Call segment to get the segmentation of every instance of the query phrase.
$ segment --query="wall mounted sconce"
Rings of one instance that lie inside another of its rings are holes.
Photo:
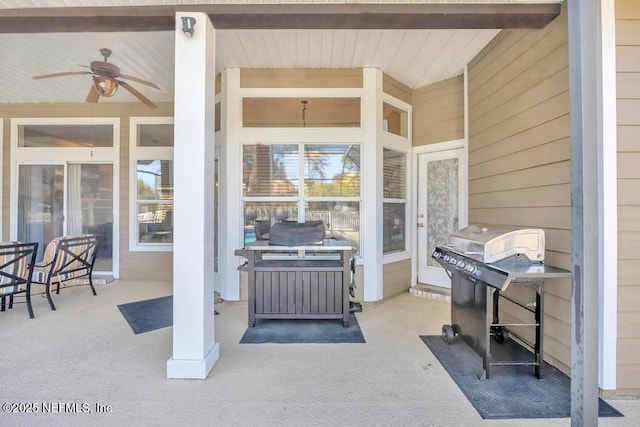
[[[194,17],[190,17],[184,16],[180,19],[182,19],[182,30],[185,35],[189,37],[192,37],[194,33],[194,27],[196,23],[196,21]]]
[[[113,79],[106,77],[101,77],[103,76],[98,77],[94,76],[93,79],[93,84],[95,88],[100,95],[104,97],[110,97],[116,94],[118,87],[118,83]]]

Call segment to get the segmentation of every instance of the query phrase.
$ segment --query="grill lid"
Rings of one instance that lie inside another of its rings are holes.
[[[543,229],[525,229],[509,226],[474,224],[451,234],[449,246],[471,258],[486,263],[493,263],[516,255],[525,257],[531,262],[543,262],[545,253],[545,234]]]

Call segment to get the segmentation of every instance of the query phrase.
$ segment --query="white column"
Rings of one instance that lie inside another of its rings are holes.
[[[215,94],[215,30],[206,13],[176,13],[175,51],[174,164],[173,325],[173,356],[167,361],[167,378],[206,378],[219,357],[219,346],[214,340],[214,294],[213,271],[214,249],[214,168],[215,161],[214,120]],[[183,16],[196,19],[192,38],[183,33]]]
[[[220,172],[220,249],[221,297],[226,300],[240,300],[240,277],[237,267],[242,264],[243,258],[234,256],[234,251],[244,246],[242,205],[241,201],[242,187],[242,147],[240,141],[240,132],[242,125],[242,114],[240,90],[240,69],[235,68],[222,71],[221,114],[221,128],[223,140],[222,150],[219,162],[221,166]]]
[[[600,162],[598,176],[602,178],[598,185],[601,190],[599,202],[599,237],[600,241],[599,254],[600,263],[599,296],[599,356],[600,362],[599,387],[606,390],[616,390],[617,338],[617,207],[617,119],[616,111],[617,101],[616,79],[615,0],[602,0],[600,13],[602,43],[600,47],[601,60],[599,64],[602,70],[601,85],[597,88],[602,101],[598,115],[602,122],[599,135],[598,158]]]
[[[362,195],[361,218],[361,243],[360,253],[364,263],[364,301],[377,301],[383,299],[383,270],[382,247],[383,225],[382,184],[381,180],[382,172],[382,148],[379,140],[379,136],[382,130],[382,92],[383,76],[380,70],[372,68],[364,68],[363,75],[362,118],[364,137],[361,162],[362,166]]]

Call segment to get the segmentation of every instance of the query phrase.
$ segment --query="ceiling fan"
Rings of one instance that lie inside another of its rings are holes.
[[[99,50],[105,61],[92,61],[90,66],[79,65],[90,69],[90,71],[72,71],[33,76],[33,79],[41,79],[66,76],[79,75],[92,75],[92,83],[85,102],[94,103],[98,102],[100,96],[109,97],[113,96],[117,91],[119,85],[129,92],[150,108],[158,107],[146,97],[128,83],[122,79],[130,80],[157,89],[161,89],[156,84],[133,76],[120,73],[119,67],[112,63],[108,63],[108,59],[113,52],[107,48],[103,48]]]

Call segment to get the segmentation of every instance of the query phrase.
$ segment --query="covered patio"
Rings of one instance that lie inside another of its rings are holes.
[[[357,316],[366,344],[238,344],[246,328],[246,301],[216,303],[216,340],[220,343],[221,357],[208,381],[184,380],[167,381],[164,366],[172,351],[172,326],[135,335],[119,311],[117,305],[171,294],[171,284],[151,281],[118,281],[97,287],[98,297],[93,297],[86,287],[65,288],[55,301],[60,310],[50,311],[44,298],[34,297],[35,319],[29,320],[22,305],[1,314],[3,350],[0,357],[3,369],[0,397],[1,402],[88,404],[93,413],[1,413],[0,421],[4,425],[168,425],[178,423],[186,425],[308,425],[498,426],[569,426],[570,419],[483,420],[418,335],[439,335],[441,324],[449,321],[450,307],[446,302],[404,294],[380,303],[368,303]],[[600,426],[640,425],[640,400],[606,400],[624,414],[624,418],[599,418]],[[106,409],[97,414],[96,404]]]

